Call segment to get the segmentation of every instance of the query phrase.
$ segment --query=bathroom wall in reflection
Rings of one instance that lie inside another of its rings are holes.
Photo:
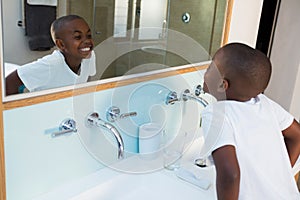
[[[209,55],[213,55],[215,51],[219,48],[221,44],[224,21],[224,18],[226,6],[226,0],[192,0],[188,1],[174,0],[169,0],[169,17],[168,24],[170,29],[178,31],[183,33],[190,37],[200,44],[207,51]],[[167,58],[169,66],[177,63],[173,59],[173,55]],[[189,18],[190,19],[186,19],[188,14]],[[209,58],[205,59],[208,60]],[[187,49],[188,52],[188,46]]]
[[[113,62],[108,65],[104,65],[103,60],[97,59],[97,74],[94,79],[101,79],[155,70],[173,66],[178,66],[191,63],[191,61],[183,57],[180,52],[171,51],[176,42],[169,34],[168,29],[174,30],[189,37],[202,47],[204,53],[198,56],[197,62],[205,61],[210,59],[210,55],[214,53],[221,43],[226,5],[227,0],[215,0],[211,1],[201,0],[182,1],[178,0],[95,0],[80,1],[68,0],[68,12],[81,15],[91,24],[96,45],[104,41],[108,38],[113,37],[115,45],[120,49],[127,45],[127,51],[116,58]],[[180,48],[188,52],[193,53],[188,45],[180,45]],[[95,50],[98,57],[100,58],[104,56],[99,53],[97,54],[97,48]],[[87,9],[80,9],[84,6]]]

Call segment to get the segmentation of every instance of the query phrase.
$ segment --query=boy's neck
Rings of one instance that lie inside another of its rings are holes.
[[[80,70],[81,64],[82,59],[78,60],[74,61],[76,60],[69,61],[71,60],[65,59],[66,64],[67,64],[72,71],[76,74],[79,74]]]
[[[78,65],[80,66],[72,67],[69,65],[68,65],[71,70],[76,74],[79,75],[80,74],[80,70],[81,64]]]

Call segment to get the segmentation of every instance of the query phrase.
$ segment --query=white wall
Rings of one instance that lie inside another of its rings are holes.
[[[24,28],[17,26],[18,21],[23,20],[21,0],[4,0],[1,2],[3,7],[1,12],[3,17],[3,26],[4,48],[4,61],[21,65],[27,63],[50,53],[52,51],[31,51],[28,45],[28,41],[26,37]],[[60,9],[58,11],[58,16],[63,15],[66,9],[66,0],[59,0]]]
[[[275,32],[273,45],[271,53],[271,61],[273,65],[273,71],[271,80],[268,88],[266,94],[275,100],[279,103],[286,109],[290,111],[298,120],[300,116],[300,94],[299,89],[300,83],[300,75],[298,71],[300,62],[300,57],[299,53],[300,47],[300,42],[299,38],[300,32],[300,1],[296,0],[289,0],[287,1],[281,1],[277,25]]]
[[[300,85],[300,65],[299,63],[297,77],[296,76],[296,81],[295,85],[292,99],[290,109],[291,114],[293,114],[298,121],[300,118],[300,89],[299,91]]]
[[[263,0],[234,0],[233,10],[231,23],[230,28],[229,38],[228,41],[231,42],[241,42],[249,45],[250,46],[255,47],[256,41],[259,25],[260,17],[262,8]]]
[[[27,40],[25,36],[25,32],[24,28],[17,26],[18,21],[23,20],[22,13],[22,6],[20,0],[11,0],[7,1],[2,1],[3,11],[2,9],[3,22],[3,26],[4,48],[4,62],[8,62],[18,64],[24,64],[44,55],[50,52],[42,52],[30,51]]]

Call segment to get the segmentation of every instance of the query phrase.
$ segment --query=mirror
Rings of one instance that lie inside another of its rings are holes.
[[[182,66],[193,63],[197,63],[209,60],[211,55],[219,48],[222,42],[223,32],[225,20],[225,13],[228,0],[194,0],[190,1],[170,0],[87,0],[83,1],[73,0],[58,0],[57,3],[55,16],[57,17],[69,14],[76,14],[81,16],[87,21],[90,26],[95,44],[94,50],[96,57],[96,75],[90,78],[91,81],[96,81],[102,79],[108,79],[133,74],[141,74],[149,72],[158,72],[163,69],[171,69],[176,66]],[[12,0],[8,1],[2,1],[2,22],[3,54],[2,65],[5,76],[18,67],[49,54],[56,48],[54,46],[48,49],[30,50],[29,38],[24,23],[24,4],[17,0]],[[193,55],[193,46],[195,44],[200,47],[204,53],[202,54]]]

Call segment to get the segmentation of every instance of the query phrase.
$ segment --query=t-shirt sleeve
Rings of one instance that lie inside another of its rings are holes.
[[[49,77],[50,72],[50,68],[49,64],[42,59],[40,59],[38,60],[24,65],[17,70],[17,72],[20,78],[24,84],[27,89],[32,92],[38,90],[38,89],[46,84],[47,84]]]
[[[274,112],[275,117],[278,123],[281,130],[284,130],[289,127],[292,123],[294,119],[294,117],[282,107],[277,103],[270,99],[269,100],[269,101]]]
[[[233,129],[224,112],[221,111],[216,109],[214,111],[211,107],[202,112],[202,126],[204,138],[204,143],[203,147],[201,151],[201,156],[206,157],[209,155],[215,150],[223,146],[228,145],[236,146]]]

